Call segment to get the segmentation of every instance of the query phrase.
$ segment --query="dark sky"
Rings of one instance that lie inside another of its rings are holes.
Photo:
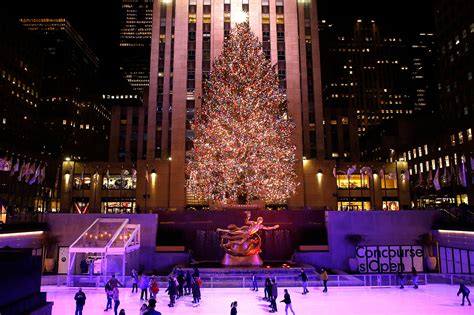
[[[114,65],[116,61],[119,31],[120,0],[25,0],[21,1],[9,0],[0,0],[0,11],[5,9],[12,15],[20,15],[26,17],[57,17],[61,16],[69,19],[72,25],[76,28],[104,64]],[[402,32],[432,31],[432,0],[318,0],[319,14],[321,18],[334,20],[361,17],[369,17],[374,19],[378,22],[390,25],[392,29]]]

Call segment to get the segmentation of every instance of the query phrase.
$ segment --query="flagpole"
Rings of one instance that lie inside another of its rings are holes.
[[[121,196],[122,196],[123,179],[123,163],[121,166],[120,180],[119,191],[119,201],[120,213],[123,213],[123,205]]]
[[[145,178],[145,213],[149,213],[147,211],[147,207],[148,191],[148,180],[149,179]],[[148,176],[148,164],[146,164],[146,176]]]
[[[397,187],[397,193],[399,205],[398,207],[400,211],[400,191],[398,177],[398,162],[396,159],[395,164],[395,171]]]
[[[99,167],[100,166],[96,165],[96,171],[94,175],[94,213],[96,213],[97,212],[96,205],[97,192],[99,183],[99,170],[98,172]]]
[[[84,162],[83,167],[83,169],[81,175],[81,200],[84,204],[84,192],[85,180],[85,176],[84,178],[86,165]],[[81,211],[82,213],[82,208]]]
[[[362,212],[364,209],[363,192],[363,176],[362,171],[360,171],[360,196],[361,198]],[[360,168],[361,169],[361,165]]]
[[[346,173],[346,174],[348,182],[348,196],[349,194],[348,201],[348,211],[351,211],[351,194],[350,179],[350,175],[348,174],[349,172]]]

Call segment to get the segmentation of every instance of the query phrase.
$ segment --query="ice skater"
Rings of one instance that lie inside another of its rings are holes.
[[[253,272],[252,275],[252,289],[250,290],[254,291],[258,291],[258,289],[257,276],[255,272]]]
[[[265,284],[264,293],[265,295],[264,300],[269,301],[271,301],[271,281],[269,276],[267,275],[266,279],[265,280]]]
[[[271,300],[272,310],[269,312],[277,312],[277,306],[276,302],[278,295],[278,286],[275,279],[272,279],[271,290],[272,294],[271,295]]]
[[[460,285],[459,290],[457,294],[458,297],[461,293],[462,295],[462,302],[461,306],[464,306],[464,302],[466,298],[469,306],[471,306],[471,301],[470,303],[469,297],[470,291],[468,287],[462,282]]]
[[[110,286],[113,289],[118,286],[123,287],[124,287],[122,283],[117,279],[116,280],[115,274],[112,274],[112,278],[107,282]]]
[[[418,289],[418,274],[414,266],[412,268],[412,273],[413,287],[414,289]]]
[[[304,269],[302,267],[301,271],[301,275],[303,290],[302,294],[304,295],[310,292],[309,291],[307,288],[308,282],[308,277]]]
[[[107,299],[106,309],[103,311],[109,311],[107,310],[112,309],[112,308],[113,290],[108,283],[105,286],[106,297]]]
[[[190,295],[192,290],[192,278],[191,274],[189,270],[187,270],[186,272],[185,281],[186,279],[185,295]]]
[[[193,299],[192,304],[193,302],[194,306],[199,306],[201,297],[201,294],[199,282],[199,278],[198,277],[194,277],[192,283],[192,293]]]
[[[182,297],[184,295],[183,291],[184,289],[185,279],[184,272],[180,269],[178,269],[178,274],[177,278],[178,284],[178,298]]]
[[[141,293],[140,300],[148,300],[148,292],[149,282],[149,278],[147,275],[143,274],[140,280],[140,285]]]
[[[113,292],[114,308],[114,314],[117,315],[118,308],[120,304],[119,291],[119,290],[117,286],[113,288]]]
[[[155,299],[156,301],[156,295],[157,295],[159,291],[158,282],[156,276],[153,275],[151,279],[152,279],[150,283],[150,299]]]
[[[323,292],[326,293],[328,291],[327,287],[328,277],[327,270],[326,272],[325,268],[322,268],[320,274],[321,279],[323,282],[324,288]]]
[[[290,309],[293,315],[295,315],[295,313],[292,308],[291,299],[290,294],[289,294],[287,289],[284,289],[284,299],[281,301],[279,302],[284,302],[285,304],[285,311],[286,315],[288,315],[288,309]]]
[[[79,288],[77,293],[76,293],[74,298],[76,302],[76,306],[75,315],[82,315],[83,308],[85,304],[86,299],[86,295],[85,294],[82,290],[82,288]]]
[[[237,315],[237,301],[235,301],[231,303],[231,310],[230,315]]]
[[[134,269],[133,268],[131,272],[132,284],[132,293],[138,293],[138,274],[136,270]]]
[[[170,307],[174,307],[177,290],[175,279],[171,276],[169,278],[167,290],[166,288],[165,292],[168,292],[169,297],[170,301],[168,305]]]
[[[400,289],[404,289],[404,287],[405,277],[401,271],[400,270],[397,274],[397,278],[400,286]]]

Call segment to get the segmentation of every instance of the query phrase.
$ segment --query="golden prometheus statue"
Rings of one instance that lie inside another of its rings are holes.
[[[246,216],[245,223],[246,225],[239,227],[234,224],[229,225],[226,229],[217,229],[221,237],[221,241],[220,246],[225,250],[225,255],[222,261],[222,265],[262,265],[263,262],[259,255],[261,252],[261,238],[258,233],[261,230],[273,230],[279,228],[279,224],[272,227],[267,227],[263,225],[263,217],[258,217],[256,221],[251,221],[251,211],[245,211]]]

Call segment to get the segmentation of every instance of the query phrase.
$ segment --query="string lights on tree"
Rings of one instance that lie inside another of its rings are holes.
[[[187,191],[199,199],[225,203],[248,203],[253,200],[262,200],[268,203],[282,203],[293,194],[299,184],[294,168],[296,147],[292,141],[291,136],[295,126],[287,111],[287,97],[279,88],[278,76],[275,68],[263,53],[261,44],[251,31],[248,23],[244,22],[236,25],[232,30],[219,57],[214,61],[210,79],[204,83],[202,105],[196,112],[193,128],[195,135],[192,153],[187,165]]]

